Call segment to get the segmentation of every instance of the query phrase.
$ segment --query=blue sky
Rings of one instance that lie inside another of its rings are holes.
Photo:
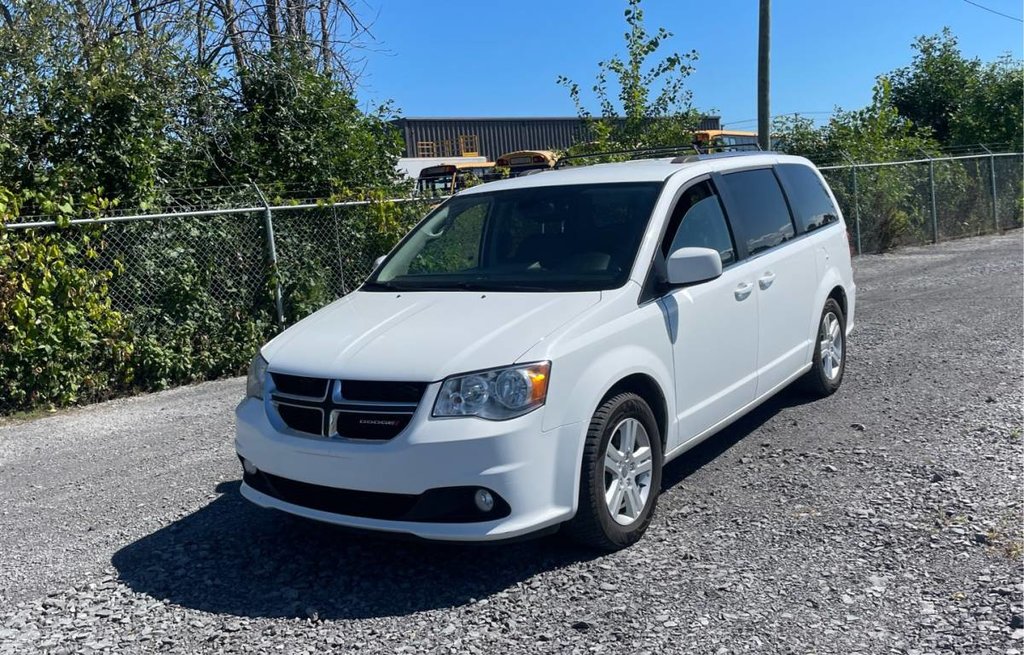
[[[367,53],[359,97],[367,106],[391,99],[404,116],[555,116],[575,114],[566,92],[554,82],[563,73],[590,88],[598,61],[623,50],[625,0],[441,0],[433,2],[406,0],[367,0],[360,13],[371,21],[376,43]],[[912,56],[911,43],[917,35],[935,33],[949,25],[966,55],[990,60],[1007,51],[1021,58],[1023,24],[993,14],[960,0],[774,0],[772,39],[772,113],[819,112],[812,117],[823,121],[836,105],[850,110],[868,104],[875,76],[907,64]],[[665,46],[680,51],[696,49],[701,57],[689,82],[697,109],[719,114],[736,129],[754,129],[756,113],[757,0],[645,0],[647,29],[663,26],[676,34]],[[1021,0],[975,0],[980,4],[1019,18],[1023,10]]]

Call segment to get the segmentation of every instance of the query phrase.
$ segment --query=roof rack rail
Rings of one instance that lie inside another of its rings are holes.
[[[693,144],[683,146],[672,146],[617,150],[563,156],[558,158],[554,167],[559,168],[567,165],[574,160],[616,155],[632,155],[626,160],[633,160],[665,156],[679,155],[684,152],[700,153],[699,147]]]
[[[674,158],[671,163],[677,163],[677,164],[711,160],[723,158],[739,157],[762,154],[782,154],[774,151],[765,151],[758,149],[757,150],[739,151],[725,151],[682,156]]]
[[[763,153],[758,144],[739,144],[719,146],[702,146],[696,143],[682,146],[671,146],[607,151],[563,156],[559,158],[554,165],[555,169],[570,165],[572,161],[597,157],[629,155],[627,161],[660,157],[676,156],[671,163],[683,163],[697,161],[710,157],[737,156]]]

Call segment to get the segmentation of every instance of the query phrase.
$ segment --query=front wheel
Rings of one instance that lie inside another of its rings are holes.
[[[824,307],[819,321],[811,370],[805,375],[804,386],[807,391],[816,397],[825,397],[835,392],[841,384],[845,370],[846,356],[845,327],[845,317],[841,308],[834,298],[829,298]]]
[[[652,518],[660,490],[662,462],[662,440],[654,414],[646,402],[635,393],[621,393],[605,401],[596,412],[588,430],[582,463],[577,514],[566,526],[567,533],[578,542],[591,547],[611,551],[627,547],[639,540],[646,530]]]

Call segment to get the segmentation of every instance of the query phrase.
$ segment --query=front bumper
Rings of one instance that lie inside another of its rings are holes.
[[[509,421],[491,421],[470,417],[437,420],[429,416],[431,403],[423,402],[404,431],[387,442],[361,442],[285,434],[270,424],[264,402],[249,398],[236,407],[236,451],[272,479],[284,479],[284,486],[316,492],[315,486],[332,488],[322,491],[342,499],[339,508],[363,498],[419,497],[454,488],[485,488],[507,504],[507,511],[491,514],[481,520],[431,520],[429,513],[414,521],[324,511],[330,504],[302,500],[310,495],[283,494],[247,475],[240,489],[243,496],[258,505],[317,520],[355,528],[411,534],[426,539],[465,541],[501,540],[524,535],[569,520],[575,511],[577,482],[584,436],[582,424],[576,423],[543,432],[541,425],[544,408]]]

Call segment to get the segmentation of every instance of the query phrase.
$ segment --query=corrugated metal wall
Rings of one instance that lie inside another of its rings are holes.
[[[698,128],[700,130],[722,130],[720,116],[706,116],[701,118]]]
[[[551,118],[403,118],[393,122],[403,133],[407,157],[423,156],[417,149],[418,142],[431,142],[439,149],[433,156],[459,156],[459,136],[477,136],[480,154],[493,161],[502,154],[518,150],[560,150],[588,139],[586,125],[577,117],[555,117]],[[700,129],[719,129],[719,117],[704,117],[701,122]]]
[[[417,142],[434,142],[442,150],[444,145],[450,144],[451,151],[438,151],[437,156],[458,155],[459,136],[474,135],[479,139],[479,153],[493,160],[504,153],[522,149],[553,150],[563,149],[586,139],[586,128],[580,120],[575,118],[485,119],[410,119],[396,120],[397,125],[402,129],[405,140],[407,157],[421,156],[417,151]]]

